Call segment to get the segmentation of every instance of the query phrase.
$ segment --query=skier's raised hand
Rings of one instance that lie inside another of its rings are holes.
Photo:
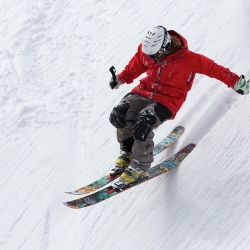
[[[120,81],[118,77],[115,73],[116,73],[115,67],[113,65],[110,69],[110,71],[112,75],[112,77],[110,81],[109,80],[109,84],[111,88],[112,89],[117,89],[124,83]]]
[[[117,75],[115,75],[115,79],[113,79],[113,76],[109,82],[110,88],[113,89],[117,89],[123,84],[119,79]]]

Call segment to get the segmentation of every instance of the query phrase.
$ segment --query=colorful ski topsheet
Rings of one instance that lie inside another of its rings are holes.
[[[185,129],[183,126],[178,126],[165,138],[154,147],[153,154],[154,156],[160,153],[171,145],[180,138],[180,136],[184,133]]]
[[[82,195],[90,193],[95,191],[106,185],[119,177],[120,175],[111,176],[109,173],[98,180],[86,186],[79,189],[73,191],[67,192],[65,193],[76,195]],[[171,145],[183,134],[185,129],[184,128],[183,126],[178,126],[165,138],[159,143],[154,147],[153,154],[156,155],[158,154]]]
[[[111,186],[110,186],[95,193],[78,199],[67,202],[64,202],[63,204],[73,209],[78,209],[87,207],[96,204],[100,202],[116,195],[128,189],[151,179],[157,176],[167,172],[172,169],[179,165],[189,154],[195,147],[197,145],[193,144],[189,144],[170,158],[153,167],[148,170],[148,177],[144,179],[137,180],[137,181],[126,188],[121,190],[120,189],[116,189]]]

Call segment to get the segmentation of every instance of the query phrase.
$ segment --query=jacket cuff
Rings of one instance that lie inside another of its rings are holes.
[[[117,75],[119,80],[122,84],[126,83],[126,80],[124,78],[122,73],[121,73]]]

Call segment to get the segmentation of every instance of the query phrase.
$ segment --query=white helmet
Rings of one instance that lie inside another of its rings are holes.
[[[162,26],[157,26],[150,30],[149,30],[147,34],[142,41],[142,50],[145,54],[149,55],[153,55],[157,53],[159,50],[163,50],[163,52],[169,52],[169,51],[171,47],[171,39],[169,34],[167,31],[167,29]]]

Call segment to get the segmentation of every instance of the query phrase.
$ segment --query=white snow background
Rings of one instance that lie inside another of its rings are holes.
[[[235,72],[250,77],[250,4],[249,0],[230,1],[226,0],[195,1],[131,0],[86,0],[82,1],[46,0],[0,0],[0,250],[123,250],[127,249],[164,250],[250,250],[250,96],[241,96],[217,80],[198,75],[185,103],[175,120],[167,122],[155,131],[155,144],[179,124],[186,127],[185,133],[174,146],[155,157],[155,164],[165,159],[189,143],[197,143],[197,147],[177,169],[96,205],[79,210],[72,210],[61,203],[75,198],[64,193],[88,184],[107,173],[114,163],[119,151],[115,130],[109,122],[109,115],[113,107],[138,83],[139,78],[131,85],[123,86],[117,90],[111,90],[108,83],[111,76],[109,67],[114,65],[119,73],[132,57],[146,31],[156,25],[163,25],[180,33],[187,39],[191,50],[205,55]]]

